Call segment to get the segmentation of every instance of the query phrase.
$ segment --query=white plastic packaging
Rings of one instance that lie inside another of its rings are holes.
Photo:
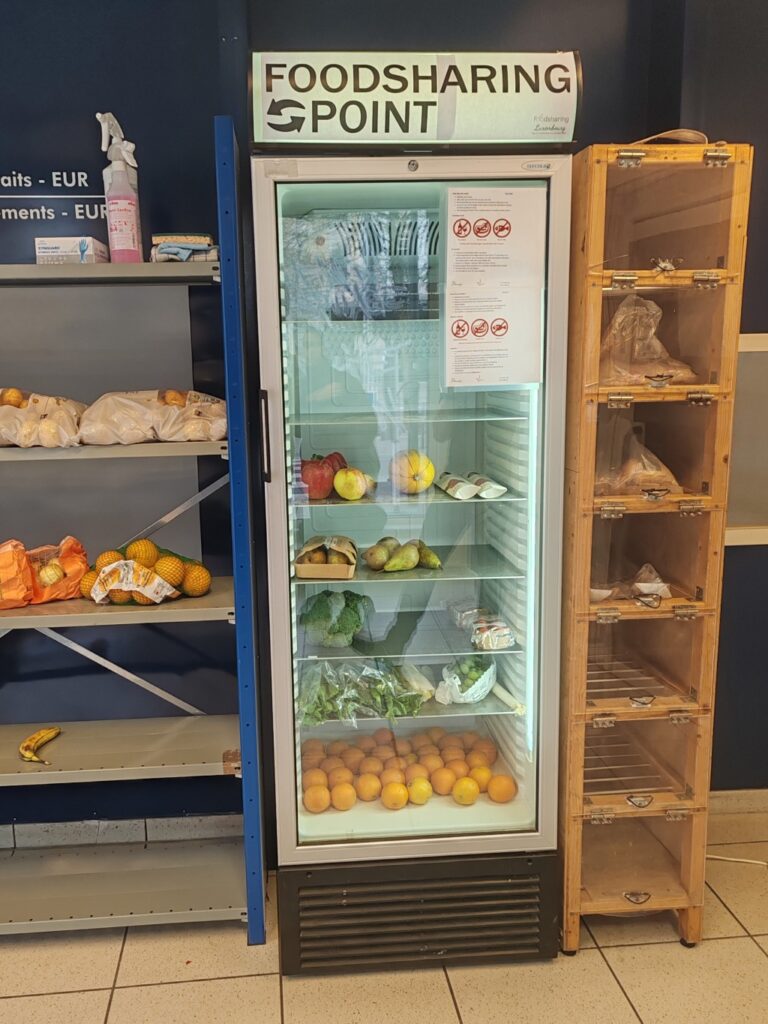
[[[478,488],[478,494],[481,498],[491,500],[499,497],[507,492],[507,488],[501,484],[476,472],[472,472],[468,474],[467,479]]]
[[[79,420],[86,406],[71,399],[23,392],[18,392],[24,396],[20,405],[0,403],[0,446],[14,446],[29,448],[38,446],[47,448],[72,447],[78,444]],[[17,389],[5,389],[3,393],[17,391]]]
[[[83,413],[80,423],[80,439],[83,444],[90,445],[132,444],[153,441],[222,441],[227,435],[226,403],[220,399],[194,391],[163,390],[159,391],[116,392],[103,395]]]
[[[451,497],[457,500],[466,500],[476,496],[480,490],[479,486],[468,479],[460,475],[451,473],[446,471],[439,476],[434,482],[437,487],[445,492]]]
[[[448,705],[454,703],[475,703],[486,697],[496,683],[496,667],[495,662],[491,662],[489,666],[470,688],[462,692],[461,685],[462,679],[455,664],[445,666],[442,670],[443,680],[438,684],[435,694],[435,699],[439,704]]]

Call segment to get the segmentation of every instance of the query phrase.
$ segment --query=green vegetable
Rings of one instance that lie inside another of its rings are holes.
[[[311,644],[328,647],[342,648],[351,646],[353,637],[363,629],[367,617],[373,610],[373,603],[369,597],[350,591],[337,592],[326,590],[307,598],[299,616],[299,621],[306,631],[306,638]]]

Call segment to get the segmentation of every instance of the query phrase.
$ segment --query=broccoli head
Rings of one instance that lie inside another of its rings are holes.
[[[370,598],[351,591],[339,593],[326,590],[307,599],[303,606],[298,621],[306,628],[308,642],[328,647],[350,647],[353,638],[364,626],[367,615],[373,611],[373,604]]]

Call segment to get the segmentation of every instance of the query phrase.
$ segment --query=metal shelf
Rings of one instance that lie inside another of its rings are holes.
[[[220,282],[220,267],[218,262],[198,262],[193,263],[85,264],[57,264],[47,265],[25,264],[0,264],[0,286],[29,285],[84,285],[99,284],[112,285],[131,284],[152,285],[156,284],[173,285],[209,285]]]
[[[166,843],[89,845],[38,849],[17,849],[2,859],[0,883],[0,934],[228,920],[241,920],[246,910],[242,841],[236,838],[201,841],[179,841]]]
[[[0,448],[0,462],[45,461],[75,461],[126,458],[219,456],[224,459],[228,458],[228,441],[202,442],[189,441],[187,442],[150,442],[131,445],[82,445],[66,448],[46,448],[42,447],[22,448],[13,446]]]
[[[210,592],[201,598],[183,597],[154,606],[126,605],[97,605],[90,600],[76,599],[29,606],[0,612],[0,632],[12,629],[24,629],[126,625],[148,623],[164,624],[179,622],[224,621],[234,618],[234,603],[233,580],[230,576],[213,578]]]
[[[233,774],[240,763],[238,721],[237,715],[201,716],[74,722],[61,723],[62,732],[40,755],[50,759],[51,765],[23,762],[16,751],[21,740],[51,722],[0,726],[0,786],[8,786],[117,781],[142,779],[214,776]]]

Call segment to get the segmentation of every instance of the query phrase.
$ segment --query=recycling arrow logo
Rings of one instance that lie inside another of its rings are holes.
[[[288,99],[273,99],[271,102],[267,111],[267,117],[281,116],[288,108],[297,108],[303,111],[305,107],[299,101]],[[299,132],[306,119],[304,116],[298,116],[290,114],[288,121],[280,122],[275,123],[271,121],[267,122],[268,127],[279,132]]]

